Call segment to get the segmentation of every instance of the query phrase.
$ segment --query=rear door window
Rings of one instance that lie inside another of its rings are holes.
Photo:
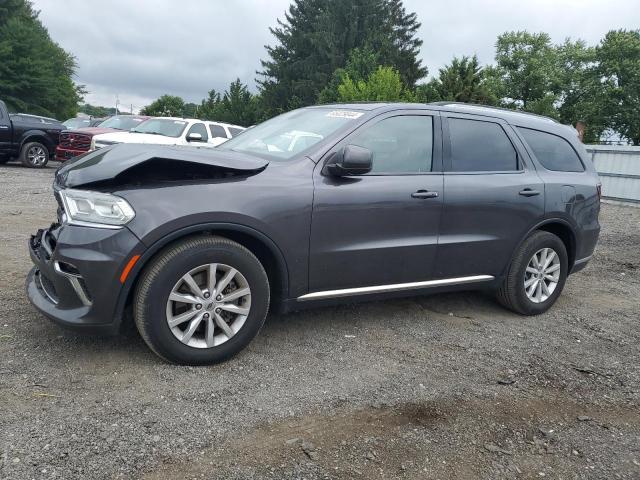
[[[448,118],[451,154],[451,171],[462,172],[489,172],[518,171],[518,161],[517,152],[502,127],[497,123],[485,121],[457,118]]]
[[[546,169],[554,171],[579,172],[584,171],[584,167],[578,155],[571,145],[564,139],[560,137],[549,133],[522,127],[517,127],[534,154],[536,158]]]
[[[211,132],[211,136],[214,138],[227,138],[227,135],[225,130],[222,126],[213,124],[209,125]]]
[[[245,130],[237,128],[231,127],[229,127],[229,131],[232,137],[234,137],[238,135],[244,131]]]

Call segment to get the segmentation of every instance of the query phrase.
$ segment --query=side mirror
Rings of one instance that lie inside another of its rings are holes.
[[[186,140],[189,142],[202,142],[202,135],[198,133],[189,133],[187,136]]]
[[[372,168],[372,152],[368,149],[355,145],[347,145],[332,155],[327,162],[323,170],[330,175],[339,177],[353,175],[361,175],[370,172]]]

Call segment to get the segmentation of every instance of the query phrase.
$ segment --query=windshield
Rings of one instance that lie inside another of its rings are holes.
[[[75,129],[84,127],[88,127],[90,123],[90,119],[88,118],[74,118],[72,119],[67,120],[62,124],[66,127],[70,129]]]
[[[137,117],[123,116],[115,116],[106,120],[99,124],[99,128],[110,128],[120,130],[129,130],[141,124],[145,119]]]
[[[131,130],[133,132],[162,135],[175,138],[180,137],[184,130],[188,122],[186,121],[170,119],[154,118],[156,119],[150,119],[143,122]]]
[[[246,130],[240,135],[226,142],[217,148],[224,150],[230,150],[251,153],[275,160],[288,160],[298,153],[317,143],[343,126],[354,121],[363,115],[363,112],[330,108],[309,108],[296,110],[286,113]]]

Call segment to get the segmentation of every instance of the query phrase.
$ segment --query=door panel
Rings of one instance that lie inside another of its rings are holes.
[[[12,132],[11,123],[7,115],[6,111],[4,112],[0,107],[0,152],[7,152],[11,149],[12,139]]]
[[[443,278],[473,275],[500,275],[509,261],[513,251],[524,235],[544,212],[544,186],[534,172],[508,174],[444,174],[444,187],[445,193],[440,235],[436,276]],[[537,196],[527,197],[519,194],[527,187],[540,192]]]
[[[452,136],[448,118],[443,120],[445,161],[444,188],[445,194],[435,275],[443,278],[474,275],[501,275],[510,261],[512,253],[528,230],[544,215],[544,185],[531,163],[520,141],[506,123],[496,119],[481,118],[470,115],[450,115],[457,118],[491,124],[491,129],[487,129],[480,141],[477,133],[484,129],[485,125],[475,128],[465,139],[461,128]],[[503,168],[510,163],[504,159],[491,158],[492,155],[508,156],[509,144],[513,149],[513,154],[517,155],[517,167],[514,159],[513,171],[491,171],[492,166]],[[472,169],[475,161],[479,171],[457,171],[453,153],[456,148],[468,169]],[[466,146],[466,154],[462,151],[465,140],[473,140]],[[474,148],[474,142],[484,142],[480,147]]]
[[[441,163],[441,138],[438,117],[413,112],[410,116],[432,117],[432,132],[423,133],[411,132],[411,138],[407,139],[396,133],[390,133],[394,126],[381,123],[391,118],[401,116],[396,113],[368,122],[342,142],[333,151],[351,142],[374,150],[372,174],[340,178],[322,175],[323,161],[319,162],[314,173],[314,200],[310,246],[310,292],[327,290],[404,283],[431,279],[438,241],[438,231],[442,207],[443,177],[438,171]],[[429,137],[433,138],[432,163],[437,171],[426,173],[417,158],[424,158],[427,153],[424,144],[415,139]],[[422,169],[423,173],[411,174],[407,171]],[[386,173],[380,170],[397,170],[393,173]]]

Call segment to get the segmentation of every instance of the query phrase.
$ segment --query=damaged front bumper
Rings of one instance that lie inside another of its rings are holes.
[[[26,289],[29,300],[41,312],[58,324],[94,333],[114,334],[118,332],[121,324],[121,315],[117,308],[121,292],[120,273],[131,253],[141,250],[141,244],[137,237],[126,228],[106,229],[55,223],[48,229],[39,231],[29,239],[29,252],[34,265],[26,280]]]

